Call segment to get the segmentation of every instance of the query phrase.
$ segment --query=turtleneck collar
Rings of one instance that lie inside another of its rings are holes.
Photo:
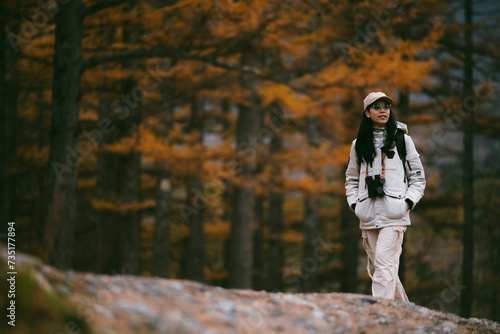
[[[385,128],[375,128],[374,126],[373,130],[374,138],[374,143],[375,147],[379,148],[379,147],[383,146],[383,145],[385,138]]]

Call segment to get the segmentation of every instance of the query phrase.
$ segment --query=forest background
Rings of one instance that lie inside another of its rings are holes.
[[[407,123],[426,170],[427,184],[425,196],[412,213],[412,224],[405,237],[400,274],[411,301],[430,308],[500,321],[500,156],[500,114],[498,110],[499,32],[500,5],[494,1],[359,1],[293,0],[285,1],[177,0],[23,0],[2,2],[0,18],[1,198],[2,243],[7,241],[7,222],[15,221],[17,250],[33,254],[58,268],[109,274],[123,274],[189,279],[224,287],[297,292],[371,292],[357,219],[346,205],[344,182],[349,149],[362,117],[362,100],[370,91],[384,91],[395,99],[393,110],[398,120]],[[469,206],[474,214],[469,225],[463,208]],[[463,311],[462,299],[472,311]],[[474,186],[467,192],[467,181]]]

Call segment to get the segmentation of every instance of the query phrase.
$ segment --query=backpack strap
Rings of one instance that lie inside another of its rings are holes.
[[[397,129],[397,131],[395,135],[395,141],[398,154],[403,164],[403,166],[406,176],[406,145],[403,131],[399,129]],[[405,175],[404,180],[406,183],[406,177]]]
[[[400,158],[403,162],[404,165],[406,161],[406,145],[404,137],[404,133],[402,130],[398,129],[397,130],[395,136],[396,147]]]

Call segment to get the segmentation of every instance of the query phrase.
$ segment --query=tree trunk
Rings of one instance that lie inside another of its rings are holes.
[[[301,267],[302,268],[301,279],[302,292],[314,292],[318,290],[318,275],[319,261],[315,256],[316,252],[315,251],[318,246],[319,248],[318,240],[319,242],[319,217],[318,213],[319,209],[319,197],[312,195],[306,195],[305,203],[304,236],[304,246]]]
[[[493,291],[491,292],[490,313],[490,319],[499,323],[500,319],[500,312],[498,305],[498,301],[500,286],[497,284],[493,286]],[[497,242],[495,246],[496,250],[496,255],[492,258],[493,264],[493,268],[492,277],[500,277],[500,244]],[[497,233],[498,236],[498,230]]]
[[[34,185],[34,191],[40,194],[33,204],[31,217],[30,236],[29,236],[31,248],[36,252],[37,252],[43,240],[43,220],[46,200],[45,195],[47,177],[46,168],[37,168]],[[41,133],[47,133],[48,129],[43,126],[45,123],[45,108],[44,94],[46,88],[42,82],[38,87],[37,108],[37,117],[36,124],[39,124]],[[43,136],[38,136],[37,141],[37,147],[40,152],[47,145]]]
[[[222,194],[222,202],[227,203],[224,207],[224,209],[221,216],[221,220],[231,221],[232,213],[232,208],[233,201],[231,197],[231,187],[224,186]],[[222,133],[226,133],[226,132],[231,126],[231,122],[229,121],[229,117],[231,110],[232,106],[228,99],[222,99],[221,104],[222,111],[223,115],[222,120]],[[231,262],[231,247],[232,243],[231,236],[224,241],[223,254],[224,271],[230,272]],[[229,274],[221,284],[224,287],[229,287]],[[228,185],[231,180],[225,178],[219,179],[224,185]]]
[[[254,238],[253,243],[254,243],[253,266],[253,277],[252,282],[254,290],[262,290],[264,282],[263,275],[264,271],[263,242],[264,214],[263,212],[264,200],[264,196],[258,195],[255,201],[255,220],[258,224],[256,229],[254,232]]]
[[[116,192],[119,203],[125,205],[131,205],[130,209],[120,212],[120,223],[119,236],[121,269],[128,274],[136,275],[140,273],[140,265],[139,261],[140,257],[139,237],[140,225],[140,212],[133,206],[139,202],[139,172],[140,154],[132,147],[129,152],[118,156],[118,168],[117,172],[118,187]],[[137,141],[138,131],[140,120],[140,110],[142,95],[137,95],[137,90],[138,84],[135,78],[130,77],[123,80],[121,97],[127,97],[127,102],[128,114],[122,116],[118,126],[119,141],[125,139],[132,139],[133,143]],[[139,30],[138,23],[125,21],[123,31],[123,42],[126,44],[134,44],[138,40]],[[127,60],[122,62],[122,68],[126,70],[137,70],[137,60]],[[138,7],[138,1],[134,0],[127,3],[125,11],[129,12]]]
[[[156,208],[154,234],[152,276],[168,278],[168,267],[169,259],[168,255],[169,247],[170,225],[170,210],[171,194],[172,188],[170,166],[162,166],[158,172],[158,178],[156,200]],[[165,124],[165,138],[167,138],[168,133],[173,127],[174,120],[173,117],[173,107],[169,105],[171,97],[171,93],[170,88],[164,88],[163,93],[167,100],[162,105],[163,110],[166,110],[165,116],[160,121]]]
[[[0,218],[3,223],[0,232],[0,241],[5,243],[8,230],[8,226],[5,222],[9,221],[9,215],[6,211],[9,207],[5,204],[5,200],[9,195],[5,188],[7,179],[7,161],[11,161],[6,159],[6,150],[7,148],[5,134],[6,122],[5,117],[6,113],[5,104],[6,91],[7,86],[6,79],[6,53],[8,52],[6,48],[6,18],[0,18],[0,127],[2,134],[2,139],[0,143],[0,184],[2,191],[0,191],[0,203],[2,203],[2,211],[0,214]]]
[[[465,287],[461,294],[460,309],[460,313],[461,317],[470,318],[473,300],[473,270],[474,248],[474,198],[473,189],[474,181],[473,177],[474,169],[473,141],[474,123],[474,106],[468,105],[469,98],[474,97],[473,84],[473,47],[472,32],[473,26],[472,13],[472,0],[465,0],[465,25],[466,25],[464,49],[465,56],[464,73],[464,113],[470,117],[463,117],[464,152],[463,156],[464,170],[464,195],[463,199],[464,213],[463,248],[462,285]]]
[[[76,188],[78,159],[84,148],[77,145],[77,133],[79,124],[78,111],[80,95],[80,80],[82,68],[81,47],[83,5],[81,0],[73,0],[64,5],[58,5],[59,9],[55,17],[55,42],[53,68],[52,110],[50,140],[50,149],[48,163],[48,176],[47,203],[45,227],[45,248],[49,253],[44,255],[45,259],[49,258],[51,264],[58,268],[70,268],[72,264],[72,257],[74,237],[73,229],[76,209]]]
[[[96,239],[96,252],[95,271],[99,273],[110,274],[119,267],[118,260],[116,256],[118,249],[118,241],[116,235],[119,229],[117,213],[106,209],[100,209],[97,214]],[[99,152],[97,155],[97,199],[109,203],[115,194],[116,184],[116,172],[118,168],[116,155],[108,152]],[[105,136],[103,143],[108,144],[113,141],[112,136]]]
[[[229,283],[230,288],[250,289],[252,285],[251,278],[252,278],[253,246],[253,222],[254,214],[253,210],[255,197],[254,187],[248,187],[236,186],[234,190],[233,199],[233,213],[231,229],[231,245]],[[249,173],[248,168],[245,168],[245,174]]]
[[[204,268],[204,245],[203,222],[203,212],[207,205],[207,199],[203,193],[203,184],[198,175],[192,175],[190,179],[189,193],[187,206],[192,208],[198,212],[190,216],[189,219],[190,237],[186,263],[186,278],[197,281],[203,281],[204,276],[203,272]],[[191,119],[189,127],[190,132],[194,131],[199,134],[198,144],[202,143],[203,135],[203,101],[193,96],[191,112]],[[197,162],[201,164],[202,162],[198,160]]]
[[[268,288],[267,286],[268,291],[282,291],[283,287],[283,276],[282,271],[284,262],[283,257],[283,248],[281,239],[283,230],[283,194],[278,192],[272,192],[269,196],[269,249],[268,257],[269,261]]]
[[[274,165],[272,169],[273,190],[269,193],[269,244],[268,259],[269,263],[267,291],[281,291],[283,287],[283,279],[282,274],[283,262],[283,253],[281,240],[283,227],[283,195],[282,190],[283,186],[282,181],[282,171],[280,166]],[[282,140],[276,132],[271,143],[271,154],[276,154],[281,150]]]
[[[253,237],[253,247],[252,280],[252,288],[259,291],[263,289],[264,280],[263,276],[264,272],[263,255],[263,240],[264,216],[264,202],[265,198],[261,193],[256,194],[254,211],[255,217],[255,223]],[[264,128],[265,116],[264,112],[260,112],[258,119],[258,128]],[[260,162],[256,164],[255,175],[259,174],[262,170],[262,163]]]
[[[0,102],[2,125],[1,129],[2,135],[2,154],[1,158],[2,166],[2,173],[1,177],[2,185],[2,209],[3,213],[1,217],[3,226],[1,232],[7,234],[7,227],[6,222],[15,221],[15,191],[16,177],[12,169],[12,165],[14,158],[16,147],[16,142],[15,138],[16,128],[17,103],[18,91],[17,84],[14,73],[17,54],[10,49],[6,47],[6,19],[3,18],[1,28],[1,41],[0,54],[1,52],[0,79],[2,84],[0,94],[1,101]],[[16,24],[11,24],[9,28],[16,34],[19,26]],[[4,238],[2,233],[2,240]]]
[[[204,266],[204,245],[203,222],[203,211],[207,204],[206,199],[202,197],[203,191],[203,187],[202,183],[197,176],[191,176],[188,200],[187,205],[196,209],[198,212],[189,217],[189,222],[190,236],[186,264],[186,278],[192,280],[203,282],[204,276],[203,272]]]
[[[244,183],[235,186],[233,192],[233,205],[232,220],[230,236],[230,255],[229,288],[237,288],[248,289],[252,287],[253,239],[254,209],[255,203],[255,187],[253,182],[255,167],[255,160],[256,148],[252,146],[250,139],[256,138],[259,118],[258,111],[254,110],[248,106],[240,105],[237,123],[236,140],[238,152],[243,153],[244,157],[239,161],[243,161],[240,165],[241,172],[239,175],[242,179]]]
[[[168,273],[168,258],[169,236],[169,223],[170,209],[169,211],[171,189],[170,174],[169,172],[163,170],[158,173],[158,179],[156,203],[155,230],[154,231],[153,259],[152,275],[154,276],[166,278]]]
[[[96,234],[96,252],[95,271],[99,273],[110,274],[117,270],[120,264],[117,257],[118,247],[117,232],[120,228],[118,215],[113,211],[106,209],[98,209],[97,215]],[[104,202],[110,202],[116,197],[115,190],[117,187],[117,175],[118,165],[117,154],[108,152],[102,151],[97,153],[97,183],[96,185],[97,199]],[[99,123],[109,116],[107,107],[111,104],[110,95],[101,92],[99,95]],[[103,135],[102,144],[106,145],[114,142],[116,136],[112,133]]]
[[[341,280],[341,291],[355,293],[357,292],[358,278],[357,274],[358,260],[358,248],[360,236],[359,222],[354,213],[350,210],[346,201],[344,201],[341,210],[341,229],[342,249],[341,258],[343,266]]]
[[[320,198],[315,194],[306,194],[305,199],[304,238],[304,246],[302,260],[302,272],[301,276],[302,284],[302,292],[313,292],[318,290],[318,277],[319,259],[317,259],[315,250],[318,246],[319,238],[319,208]],[[320,144],[319,129],[319,123],[317,117],[313,116],[306,117],[307,136],[308,142],[310,147],[318,147]],[[315,174],[314,167],[312,168],[308,168],[308,172],[313,175]]]
[[[139,192],[139,166],[140,156],[133,147],[129,152],[118,156],[118,160],[117,179],[118,183],[116,192],[118,201],[121,205],[131,205],[130,210],[125,210],[119,213],[120,221],[119,235],[120,255],[120,262],[121,270],[128,274],[136,275],[140,273],[139,260],[139,243],[140,215],[137,209],[133,207],[139,200],[138,196]],[[139,114],[137,110],[132,110],[130,115],[119,123],[119,140],[129,138],[136,140],[138,130],[139,118]],[[130,77],[123,83],[123,90],[127,95],[136,85],[136,81]]]
[[[408,88],[404,88],[399,91],[398,98],[399,101],[398,106],[399,115],[395,115],[398,116],[396,117],[405,122],[409,115],[409,90]]]
[[[96,238],[94,270],[99,273],[110,274],[116,271],[119,266],[117,255],[118,249],[118,241],[116,235],[119,228],[119,219],[117,214],[113,211],[105,209],[97,209]],[[111,203],[116,196],[115,192],[117,185],[116,171],[118,170],[117,155],[114,153],[103,151],[97,151],[97,182],[96,186],[97,198],[100,201]],[[98,109],[99,119],[97,124],[103,124],[109,119],[113,119],[113,113],[108,109],[112,104],[113,99],[112,94],[107,92],[113,85],[109,80],[104,79],[103,85],[105,89],[98,93],[99,98]],[[107,145],[113,143],[116,139],[116,127],[114,130],[106,133],[100,132],[101,137],[101,145]],[[105,37],[103,39],[103,44],[111,44],[113,41],[113,31],[109,28],[103,28],[102,33]],[[103,68],[103,74],[108,69],[105,65]]]

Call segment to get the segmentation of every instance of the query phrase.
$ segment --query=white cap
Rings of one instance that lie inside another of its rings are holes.
[[[369,94],[368,94],[364,100],[363,102],[364,104],[364,110],[366,110],[369,105],[380,99],[383,99],[391,103],[393,103],[393,102],[392,98],[391,98],[384,93],[382,92],[373,92]]]

